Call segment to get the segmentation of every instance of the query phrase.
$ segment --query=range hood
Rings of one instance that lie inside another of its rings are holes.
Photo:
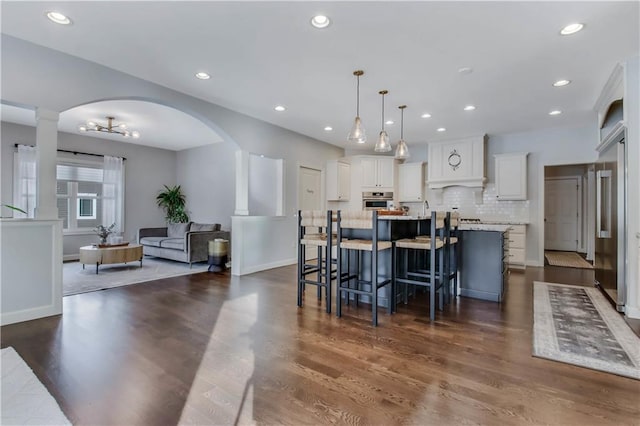
[[[444,188],[455,186],[461,186],[471,188],[474,194],[475,202],[481,205],[483,192],[486,181],[485,152],[487,135],[483,135],[463,139],[428,143],[428,186],[437,203],[441,202]]]

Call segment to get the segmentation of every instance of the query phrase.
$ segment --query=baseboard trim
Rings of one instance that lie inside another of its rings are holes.
[[[10,324],[32,320],[62,314],[61,302],[59,307],[54,304],[41,306],[33,308],[17,311],[1,313],[0,321],[0,325],[4,326]]]
[[[70,254],[68,255],[63,255],[63,262],[66,261],[74,261],[79,260],[79,254]]]
[[[545,266],[544,265],[544,262],[528,260],[526,262],[526,266],[541,267]]]
[[[638,307],[634,307],[627,305],[625,307],[625,315],[629,318],[636,319],[640,319],[640,308]]]
[[[297,258],[291,258],[279,261],[263,264],[250,266],[250,267],[241,268],[241,270],[237,271],[232,270],[232,275],[239,276],[245,275],[253,273],[271,269],[279,267],[292,265],[297,263]]]

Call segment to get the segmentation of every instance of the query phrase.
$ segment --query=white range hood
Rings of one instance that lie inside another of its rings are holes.
[[[486,181],[485,155],[486,135],[483,135],[457,140],[428,143],[428,186],[437,203],[441,203],[443,188],[454,186],[461,186],[471,188],[474,193],[476,203],[481,205],[483,192]]]

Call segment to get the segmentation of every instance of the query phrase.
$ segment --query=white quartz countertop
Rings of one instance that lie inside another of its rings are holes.
[[[505,232],[509,230],[510,226],[511,225],[491,224],[482,223],[478,224],[474,223],[475,224],[461,224],[458,229],[461,230],[490,231],[501,232]]]
[[[486,219],[488,220],[481,219],[481,224],[495,224],[516,225],[528,225],[529,223],[528,221],[516,220],[508,220],[490,219]]]
[[[424,217],[420,216],[398,215],[382,215],[377,217],[379,218],[377,219],[384,220],[406,220],[404,221],[411,220],[420,220],[429,219],[430,217],[431,216],[426,216]]]

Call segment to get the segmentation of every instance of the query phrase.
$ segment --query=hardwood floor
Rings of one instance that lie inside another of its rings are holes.
[[[553,267],[533,268],[510,274],[506,299],[502,304],[462,298],[437,315],[437,322],[429,323],[425,294],[390,317],[381,308],[379,328],[371,328],[369,308],[348,306],[342,319],[326,314],[315,298],[315,287],[307,290],[305,308],[297,309],[294,265],[239,278],[224,274],[201,273],[63,298],[65,315],[2,327],[1,347],[13,346],[53,395],[73,424],[258,424],[515,424],[604,425],[639,424],[640,415],[640,381],[532,357],[532,284],[534,280],[572,284],[592,283],[594,271]]]

